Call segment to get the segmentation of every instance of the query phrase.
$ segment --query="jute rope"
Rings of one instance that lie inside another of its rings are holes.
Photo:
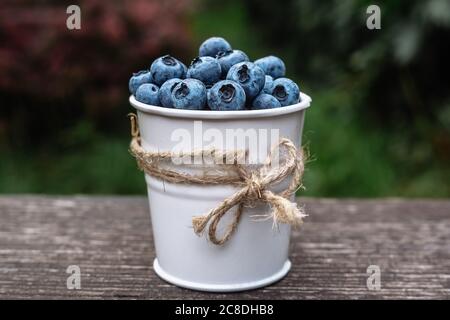
[[[169,161],[174,157],[179,157],[181,153],[174,153],[169,151],[153,152],[144,150],[141,144],[136,114],[129,114],[131,125],[131,135],[130,152],[135,158],[140,169],[151,176],[170,183],[198,185],[232,185],[240,187],[241,189],[221,202],[217,207],[209,211],[206,215],[193,217],[192,222],[194,232],[198,235],[202,235],[208,226],[208,237],[213,244],[221,245],[228,241],[237,228],[243,212],[243,207],[252,207],[258,202],[268,203],[271,207],[271,213],[263,218],[268,219],[272,218],[275,226],[279,223],[284,223],[299,227],[306,215],[303,209],[294,202],[288,200],[301,186],[301,181],[304,170],[304,159],[302,151],[298,151],[292,141],[286,138],[280,139],[279,143],[270,153],[264,165],[253,171],[236,160],[241,156],[243,152],[233,152],[233,164],[221,164],[232,170],[224,171],[216,170],[215,174],[194,175],[165,168],[160,164]],[[222,237],[217,237],[217,227],[223,216],[236,205],[237,207],[233,220],[227,227]],[[181,154],[190,157],[213,154],[220,157],[231,156],[218,150],[204,149]],[[290,180],[289,186],[279,194],[273,192],[268,188],[275,185],[289,177]],[[276,151],[280,152],[285,151],[284,161],[277,166],[272,166],[272,156]]]

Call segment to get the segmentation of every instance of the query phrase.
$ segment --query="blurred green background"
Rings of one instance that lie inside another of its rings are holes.
[[[304,141],[310,153],[305,179],[306,191],[301,195],[336,197],[370,197],[393,196],[420,197],[448,197],[450,193],[450,0],[413,1],[399,0],[371,2],[362,0],[318,1],[309,0],[265,1],[195,1],[104,1],[78,1],[82,11],[82,29],[70,32],[65,26],[67,5],[60,1],[3,1],[0,11],[0,193],[101,194],[145,194],[144,178],[128,152],[129,124],[126,114],[132,110],[128,103],[127,81],[132,72],[148,67],[155,57],[169,53],[187,63],[195,56],[200,43],[209,36],[224,36],[233,46],[246,52],[252,60],[273,53],[286,61],[287,76],[299,82],[301,90],[313,97],[313,104],[306,114]],[[368,30],[366,9],[372,3],[381,7],[381,30]]]

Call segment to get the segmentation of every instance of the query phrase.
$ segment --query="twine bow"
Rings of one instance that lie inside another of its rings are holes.
[[[299,152],[290,139],[282,138],[268,156],[265,164],[252,171],[247,167],[238,163],[237,159],[242,155],[238,152],[232,151],[233,163],[225,165],[232,168],[233,174],[225,173],[194,175],[163,168],[159,163],[164,160],[169,160],[174,156],[180,156],[169,151],[157,152],[150,152],[143,149],[140,143],[139,131],[135,114],[130,114],[132,140],[130,144],[130,152],[136,158],[139,168],[149,175],[171,183],[178,183],[204,185],[234,185],[242,188],[224,200],[216,207],[203,216],[193,216],[192,223],[194,231],[197,235],[202,235],[208,226],[208,237],[211,242],[217,245],[221,245],[228,241],[237,228],[243,212],[243,207],[254,207],[258,202],[267,203],[271,208],[271,213],[262,217],[268,219],[272,218],[275,227],[281,222],[295,226],[302,224],[305,214],[303,208],[299,208],[296,203],[288,200],[301,186],[301,181],[304,170],[304,163],[303,152]],[[223,216],[234,207],[237,207],[233,220],[227,227],[222,237],[217,237],[217,228]],[[231,154],[222,152],[215,150],[200,150],[184,153],[183,156],[211,155],[211,153],[225,157]],[[278,194],[269,189],[288,178],[290,179],[289,187]],[[284,161],[277,166],[272,165],[273,159],[280,151],[284,151]]]

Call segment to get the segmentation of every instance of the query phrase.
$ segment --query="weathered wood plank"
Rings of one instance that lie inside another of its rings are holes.
[[[369,298],[377,299],[396,298],[450,298],[450,200],[354,200],[304,199],[310,217],[305,225],[293,234],[291,256],[294,268],[285,279],[267,288],[234,294],[208,294],[177,288],[162,281],[154,273],[151,266],[154,256],[147,202],[144,197],[55,197],[33,196],[2,196],[0,200],[0,298],[117,298],[176,299],[213,298],[320,299],[342,298],[346,299]],[[75,264],[82,269],[82,289],[74,291],[66,288],[66,267]],[[366,269],[371,263],[381,267],[381,291],[368,291],[366,284]]]

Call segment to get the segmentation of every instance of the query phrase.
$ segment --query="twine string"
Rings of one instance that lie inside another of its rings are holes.
[[[296,203],[289,200],[301,185],[302,176],[304,171],[304,159],[302,151],[298,151],[292,141],[286,138],[281,138],[278,144],[272,149],[263,165],[253,170],[246,166],[238,163],[242,156],[242,152],[238,151],[224,152],[214,149],[206,149],[183,152],[181,156],[195,157],[213,154],[220,157],[232,157],[233,163],[224,165],[233,170],[223,171],[217,169],[215,174],[207,173],[195,175],[162,167],[161,163],[181,155],[170,151],[147,151],[142,147],[136,115],[130,113],[131,129],[130,153],[135,157],[139,168],[149,175],[164,181],[177,184],[206,185],[232,185],[240,187],[240,189],[217,205],[206,214],[192,217],[192,223],[194,231],[197,235],[202,235],[208,228],[208,237],[211,242],[217,245],[222,245],[227,242],[236,230],[242,215],[244,207],[253,207],[259,203],[267,203],[271,208],[271,213],[264,218],[273,219],[274,228],[280,223],[300,226],[306,216],[302,207],[298,207]],[[217,237],[217,228],[222,218],[234,207],[237,207],[232,220],[228,225],[221,237]],[[278,194],[268,189],[287,179],[291,179],[288,187]],[[274,156],[284,150],[284,160],[277,166],[272,165]]]

